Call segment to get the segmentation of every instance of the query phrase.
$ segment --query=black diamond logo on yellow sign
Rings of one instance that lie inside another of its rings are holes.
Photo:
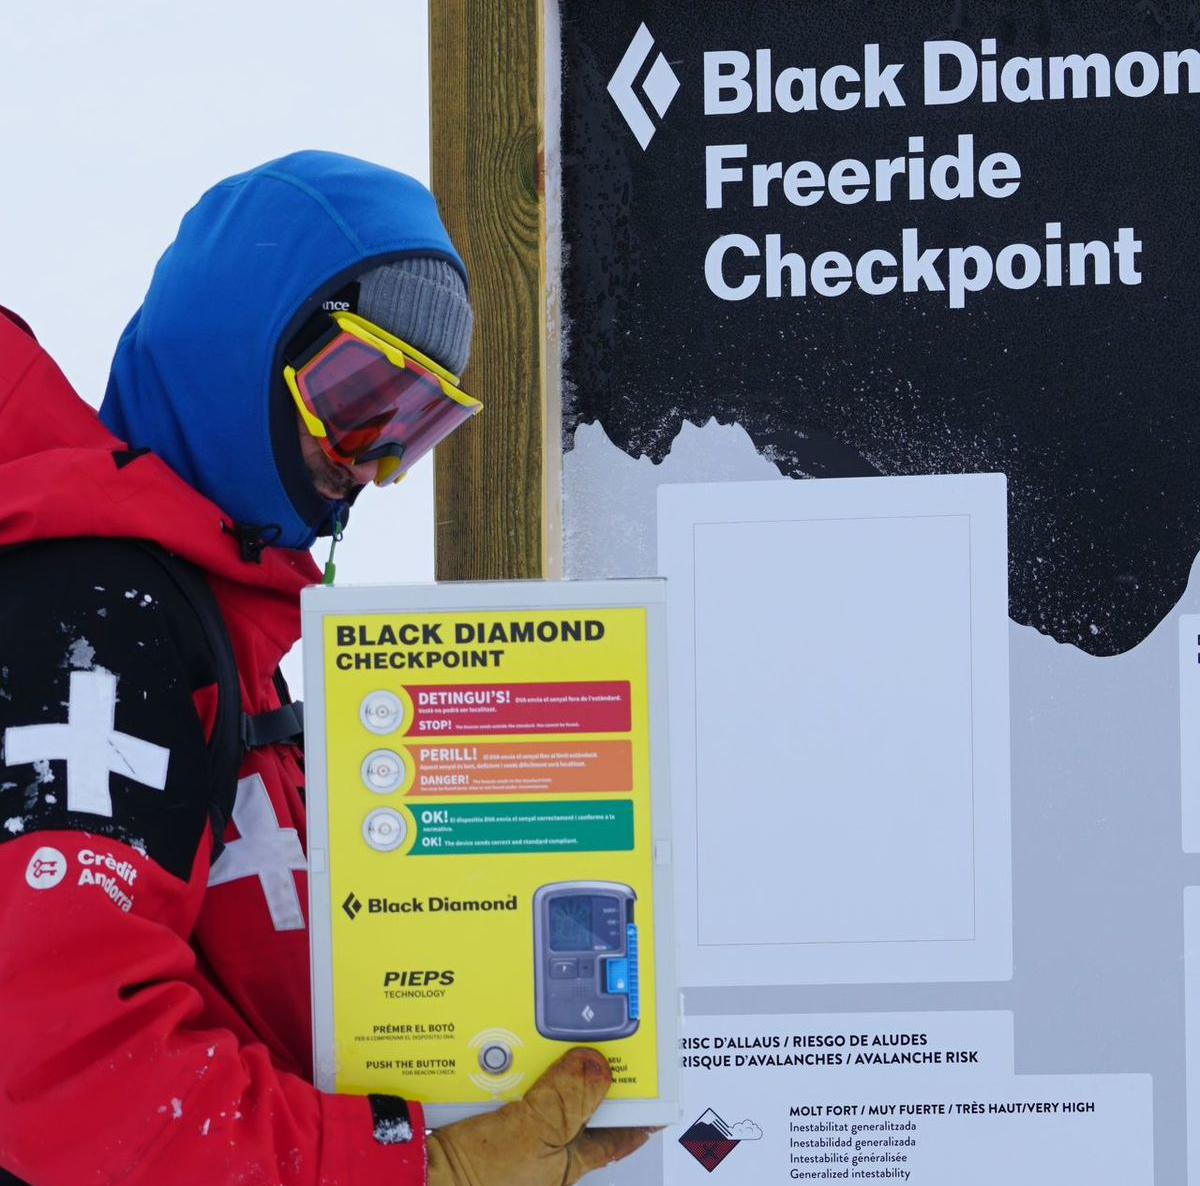
[[[342,908],[352,921],[355,919],[362,908],[362,903],[352,891],[347,897],[342,904]]]

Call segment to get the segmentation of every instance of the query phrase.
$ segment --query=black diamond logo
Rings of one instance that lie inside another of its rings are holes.
[[[362,903],[352,891],[347,897],[342,904],[342,908],[350,919],[353,921],[362,909]]]
[[[647,147],[656,130],[656,125],[635,90],[634,83],[642,72],[642,68],[655,49],[654,38],[643,22],[639,28],[608,84],[608,91],[643,149]],[[641,84],[641,91],[649,100],[661,120],[680,88],[680,81],[663,54],[659,53]]]

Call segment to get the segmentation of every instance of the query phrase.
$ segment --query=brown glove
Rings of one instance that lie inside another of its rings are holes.
[[[583,1127],[609,1089],[611,1073],[606,1059],[596,1050],[580,1047],[567,1052],[532,1085],[522,1100],[436,1130],[428,1138],[428,1186],[569,1186],[585,1173],[631,1154],[656,1130],[651,1128],[607,1128],[587,1129]]]

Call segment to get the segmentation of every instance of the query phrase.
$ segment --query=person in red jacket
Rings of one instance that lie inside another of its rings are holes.
[[[420,1105],[393,1097],[322,1094],[312,1086],[302,753],[291,736],[248,750],[230,788],[217,777],[218,660],[171,554],[204,576],[231,640],[246,715],[276,714],[287,698],[277,664],[299,636],[299,590],[320,577],[307,551],[318,535],[340,532],[356,495],[370,481],[386,485],[477,407],[458,387],[472,328],[465,272],[426,189],[402,174],[336,154],[301,152],[219,183],[189,212],[118,346],[100,416],[80,400],[19,318],[0,317],[0,1082],[0,1181],[55,1186],[121,1182],[127,1186],[268,1186],[553,1186],[638,1148],[647,1130],[584,1128],[610,1083],[607,1060],[586,1048],[569,1052],[516,1104],[426,1134]]]

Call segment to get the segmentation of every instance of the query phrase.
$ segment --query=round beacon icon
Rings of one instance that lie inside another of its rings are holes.
[[[368,789],[380,794],[392,792],[402,784],[406,776],[406,767],[400,755],[391,750],[381,749],[373,751],[364,759],[360,770],[361,778]]]
[[[368,813],[364,820],[362,829],[364,838],[371,847],[379,851],[391,851],[402,844],[407,834],[407,825],[403,817],[397,812],[389,808],[378,808]]]
[[[400,698],[393,693],[383,690],[369,693],[360,704],[360,719],[367,729],[376,734],[384,734],[392,732],[399,728],[404,718],[404,708]]]

